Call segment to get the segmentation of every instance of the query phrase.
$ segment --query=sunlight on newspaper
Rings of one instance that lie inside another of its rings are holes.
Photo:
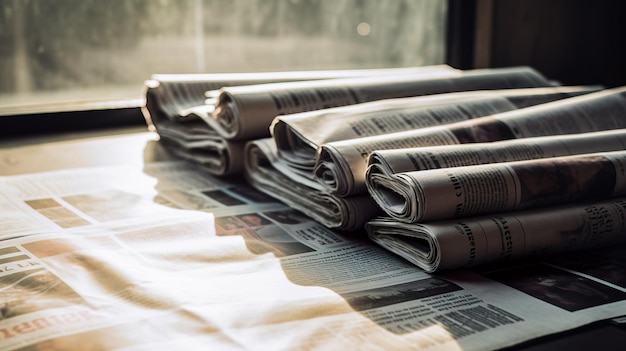
[[[418,345],[419,345],[418,349],[426,349],[434,346],[438,344],[444,344],[446,345],[444,349],[449,351],[456,350],[462,351],[464,349],[457,343],[455,339],[445,327],[439,323],[408,334],[407,337],[411,339],[415,338]]]

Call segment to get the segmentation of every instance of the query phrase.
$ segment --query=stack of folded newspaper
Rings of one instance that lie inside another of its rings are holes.
[[[183,75],[155,75],[145,83],[146,104],[143,111],[150,128],[158,133],[163,144],[179,156],[202,166],[214,175],[227,175],[243,173],[244,145],[248,141],[270,136],[269,124],[278,116],[394,98],[400,98],[456,91],[487,89],[524,88],[555,85],[530,68],[461,71],[444,65],[418,67],[353,70],[241,73]]]
[[[159,133],[161,142],[177,155],[200,165],[210,173],[220,176],[243,173],[243,151],[246,140],[269,136],[269,123],[277,115],[308,110],[349,104],[383,98],[410,95],[420,86],[420,81],[426,79],[458,76],[460,72],[446,65],[418,67],[352,70],[274,72],[201,74],[155,74],[144,85],[145,104],[142,111],[150,129]],[[301,90],[311,81],[332,80],[336,83],[318,85],[319,95],[307,96],[297,93],[284,96],[285,87]],[[354,96],[344,85],[353,85],[376,90],[372,93],[364,90],[364,95]]]
[[[179,77],[157,76],[147,83],[145,117],[173,152],[204,167],[215,175],[243,174],[254,187],[319,221],[328,228],[348,231],[366,228],[371,239],[428,271],[466,266],[568,249],[595,246],[614,241],[626,223],[626,209],[618,212],[626,169],[620,162],[626,139],[621,128],[626,128],[626,90],[560,86],[527,67],[458,71],[444,65],[413,68],[349,71],[299,72],[243,75]],[[587,185],[584,173],[601,165],[602,171]],[[553,190],[533,190],[535,185],[555,181]],[[584,199],[606,203],[583,204]],[[607,172],[614,175],[601,181]]]
[[[365,227],[373,240],[428,271],[459,268],[520,258],[599,247],[624,242],[626,235],[626,130],[626,97],[626,86],[597,92],[463,122],[412,132],[413,137],[432,138],[436,135],[448,135],[460,140],[496,142],[381,150],[369,153],[365,178],[368,191],[387,216],[372,219]],[[330,151],[332,158],[343,158],[355,152],[354,147],[345,146]]]
[[[446,78],[449,93],[443,93],[395,99],[387,99],[335,108],[324,109],[279,116],[274,119],[270,127],[272,137],[248,142],[246,149],[246,177],[252,185],[310,216],[330,228],[348,231],[362,229],[367,221],[384,213],[368,193],[365,184],[365,172],[368,153],[379,149],[460,143],[454,137],[440,133],[423,138],[411,134],[426,132],[441,125],[469,120],[596,91],[598,87],[556,87],[531,68],[508,68],[487,70],[465,71],[459,78]],[[427,82],[432,85],[441,84],[442,79],[434,79]]]

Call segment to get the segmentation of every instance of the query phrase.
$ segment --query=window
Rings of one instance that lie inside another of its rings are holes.
[[[140,98],[143,82],[154,73],[182,73],[367,68],[439,64],[445,61],[445,37],[447,1],[415,0],[111,0],[2,0],[0,4],[0,78],[0,106],[52,102]]]

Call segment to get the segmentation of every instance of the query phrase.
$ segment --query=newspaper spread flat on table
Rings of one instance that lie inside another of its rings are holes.
[[[360,239],[339,235],[302,215],[238,183],[215,179],[182,162],[146,164],[144,172],[132,167],[80,169],[0,178],[0,222],[3,228],[0,250],[3,304],[0,316],[0,350],[68,349],[235,350],[354,349],[455,350],[493,350],[598,321],[626,314],[625,254],[623,248],[587,253],[584,258],[566,256],[477,271],[451,271],[433,276],[377,246]]]
[[[344,194],[354,194],[366,191],[365,176],[368,155],[373,151],[380,150],[441,145],[461,144],[492,141],[550,135],[561,135],[615,129],[626,128],[626,86],[597,92],[497,114],[449,124],[381,135],[327,143],[320,146],[315,168],[315,177],[330,190]]]
[[[225,138],[231,140],[248,140],[269,137],[269,126],[276,116],[355,104],[372,101],[458,91],[496,89],[546,87],[555,85],[530,67],[515,67],[511,68],[487,69],[454,72],[446,71],[437,71],[399,76],[381,76],[267,84],[221,88],[213,115],[214,119],[209,118],[205,121]]]
[[[250,73],[194,74],[181,75],[177,74],[155,74],[143,85],[146,102],[141,109],[150,129],[157,132],[164,143],[178,156],[203,166],[209,172],[216,175],[224,175],[241,174],[243,167],[243,151],[244,141],[234,141],[226,140],[212,127],[215,98],[212,93],[225,86],[237,86],[281,82],[315,80],[381,75],[386,77],[418,74],[426,77],[456,75],[461,72],[446,65],[414,67],[352,70],[266,72]],[[211,95],[208,100],[206,95]]]
[[[270,127],[270,132],[276,143],[279,156],[295,168],[305,170],[312,174],[318,147],[324,143],[390,133],[450,123],[539,104],[596,91],[598,87],[551,87],[545,88],[512,89],[457,92],[396,99],[389,99],[346,106],[279,116],[274,119]]]
[[[599,189],[613,186],[614,193],[622,191],[618,186],[620,165],[604,164],[605,156],[610,159],[614,156],[621,158],[619,153],[581,155],[574,158],[561,157],[553,161],[542,160],[538,163],[509,163],[515,161],[619,150],[626,150],[626,129],[618,129],[606,131],[566,135],[556,138],[550,136],[518,139],[498,142],[440,146],[376,151],[369,155],[366,177],[368,192],[388,215],[400,221],[414,222],[468,215],[480,212],[509,210],[514,201],[519,206],[528,207],[540,205],[539,200],[542,196],[548,201],[561,201],[568,202],[579,196],[608,196],[610,191],[602,194]],[[495,197],[479,200],[492,209],[474,207],[477,193],[467,194],[478,189],[473,187],[487,187],[478,191],[485,196],[504,196],[497,201]],[[435,173],[421,173],[427,170],[438,170],[438,185],[425,179],[434,179]],[[504,179],[512,188],[504,189],[495,184]],[[593,182],[600,182],[591,194],[586,194],[584,189],[591,190]],[[447,182],[454,191],[446,191],[440,186]],[[444,212],[445,204],[455,207],[453,211]],[[472,168],[471,165],[481,165],[482,168]],[[463,167],[457,171],[450,167]],[[484,171],[480,176],[475,171]],[[606,170],[598,169],[604,165]],[[438,187],[435,193],[433,186]]]

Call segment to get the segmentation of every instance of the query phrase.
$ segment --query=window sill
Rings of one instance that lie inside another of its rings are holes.
[[[55,134],[81,131],[90,131],[134,126],[138,127],[146,125],[141,110],[143,99],[126,100],[89,101],[72,103],[20,105],[0,107],[0,137],[5,140],[9,138],[19,138]]]

